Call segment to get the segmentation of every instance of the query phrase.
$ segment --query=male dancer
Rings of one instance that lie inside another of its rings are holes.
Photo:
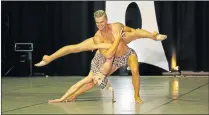
[[[54,103],[66,101],[68,97],[72,95],[74,93],[81,87],[93,81],[96,84],[101,88],[103,89],[107,89],[111,91],[112,91],[113,97],[113,102],[114,100],[114,93],[113,89],[110,84],[110,83],[106,77],[109,73],[111,70],[113,64],[112,63],[115,56],[115,53],[121,39],[122,31],[121,29],[121,33],[117,32],[114,34],[113,35],[115,39],[114,43],[109,47],[109,44],[105,43],[97,44],[91,47],[94,49],[105,49],[109,50],[113,51],[109,53],[111,53],[110,58],[105,58],[104,60],[100,60],[100,64],[96,63],[93,61],[101,58],[95,58],[93,59],[91,64],[92,72],[93,72],[92,75],[84,78],[69,88],[69,89],[62,97],[57,99],[47,101],[50,103]],[[111,49],[113,47],[115,48],[112,50]]]
[[[163,40],[167,37],[165,35],[161,35],[155,32],[153,34],[141,29],[134,29],[123,25],[119,23],[114,23],[108,24],[107,21],[108,21],[107,16],[105,12],[101,10],[99,10],[94,13],[96,24],[99,30],[98,30],[93,38],[88,39],[81,43],[76,45],[72,45],[66,46],[62,48],[50,56],[44,56],[42,61],[39,63],[35,65],[38,66],[43,66],[58,58],[71,53],[75,53],[83,51],[92,50],[89,46],[93,44],[108,43],[113,43],[114,39],[112,33],[113,31],[117,31],[119,29],[124,28],[125,35],[122,40],[121,39],[115,54],[115,58],[113,62],[113,66],[111,71],[109,75],[111,74],[119,68],[124,65],[128,64],[131,70],[132,76],[132,81],[134,88],[134,95],[136,102],[143,102],[140,98],[139,91],[140,82],[139,78],[140,78],[138,67],[138,62],[136,53],[126,45],[128,43],[136,39],[141,38],[150,38],[154,40]],[[98,61],[94,63],[99,63],[101,59],[109,58],[114,48],[111,48],[107,51],[103,49],[99,49],[94,58],[99,57]],[[88,90],[94,86],[94,82],[92,82],[87,85],[85,85],[72,95],[71,94],[71,99],[75,99],[75,97]],[[88,76],[92,76],[92,68]]]

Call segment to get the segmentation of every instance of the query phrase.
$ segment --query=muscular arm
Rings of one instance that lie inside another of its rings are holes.
[[[113,44],[106,43],[103,43],[99,44],[94,44],[91,48],[93,49],[91,50],[100,49],[109,49],[112,45]]]
[[[110,48],[106,50],[104,49],[99,49],[100,52],[107,58],[111,58],[115,53],[119,44],[120,40],[120,38],[115,38],[114,42]],[[94,40],[96,44],[100,44],[104,42],[97,36],[96,37],[95,35]]]

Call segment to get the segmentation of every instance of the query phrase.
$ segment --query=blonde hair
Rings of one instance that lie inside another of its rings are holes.
[[[94,12],[94,18],[98,18],[104,16],[105,16],[106,19],[107,17],[107,13],[106,15],[105,11],[101,10],[96,10],[98,11]]]

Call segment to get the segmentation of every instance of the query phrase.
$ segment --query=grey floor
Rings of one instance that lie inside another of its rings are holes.
[[[64,92],[67,91],[70,86],[75,83],[83,77],[62,77],[59,76],[55,77],[45,77],[11,78],[13,77],[6,78],[2,78],[2,88],[1,86],[2,93],[1,97],[2,101],[1,110],[2,114],[72,114],[95,114],[99,113],[110,114],[121,114],[119,113],[130,114],[138,113],[145,114],[208,114],[208,87],[209,77],[202,77],[198,76],[194,77],[186,77],[182,78],[178,77],[177,78],[165,76],[141,76],[141,96],[144,101],[144,104],[136,104],[133,97],[133,89],[132,85],[131,76],[112,76],[109,78],[115,90],[115,95],[116,103],[113,104],[111,101],[111,93],[107,91],[101,90],[96,87],[87,92],[79,97],[76,102],[61,103],[53,104],[48,104],[46,100],[57,98],[63,95]]]

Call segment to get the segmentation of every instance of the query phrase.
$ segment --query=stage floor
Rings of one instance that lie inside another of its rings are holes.
[[[68,76],[64,77],[58,76],[54,77],[30,77],[18,78],[12,77],[2,78],[2,86],[1,88],[2,92],[1,96],[2,101],[1,110],[2,114],[99,114],[133,114],[137,113],[146,114],[208,114],[208,87],[209,77],[186,77],[182,78],[178,77],[177,78],[165,76],[141,76],[141,96],[144,101],[144,104],[136,104],[133,97],[133,91],[132,82],[131,76],[113,76],[109,77],[109,81],[110,80],[115,91],[115,98],[116,102],[113,104],[111,101],[111,93],[107,91],[104,91],[96,87],[87,92],[79,97],[78,97],[77,101],[64,103],[49,104],[46,102],[50,99],[58,98],[64,94],[68,89],[72,85],[78,81],[83,77],[79,76]]]

